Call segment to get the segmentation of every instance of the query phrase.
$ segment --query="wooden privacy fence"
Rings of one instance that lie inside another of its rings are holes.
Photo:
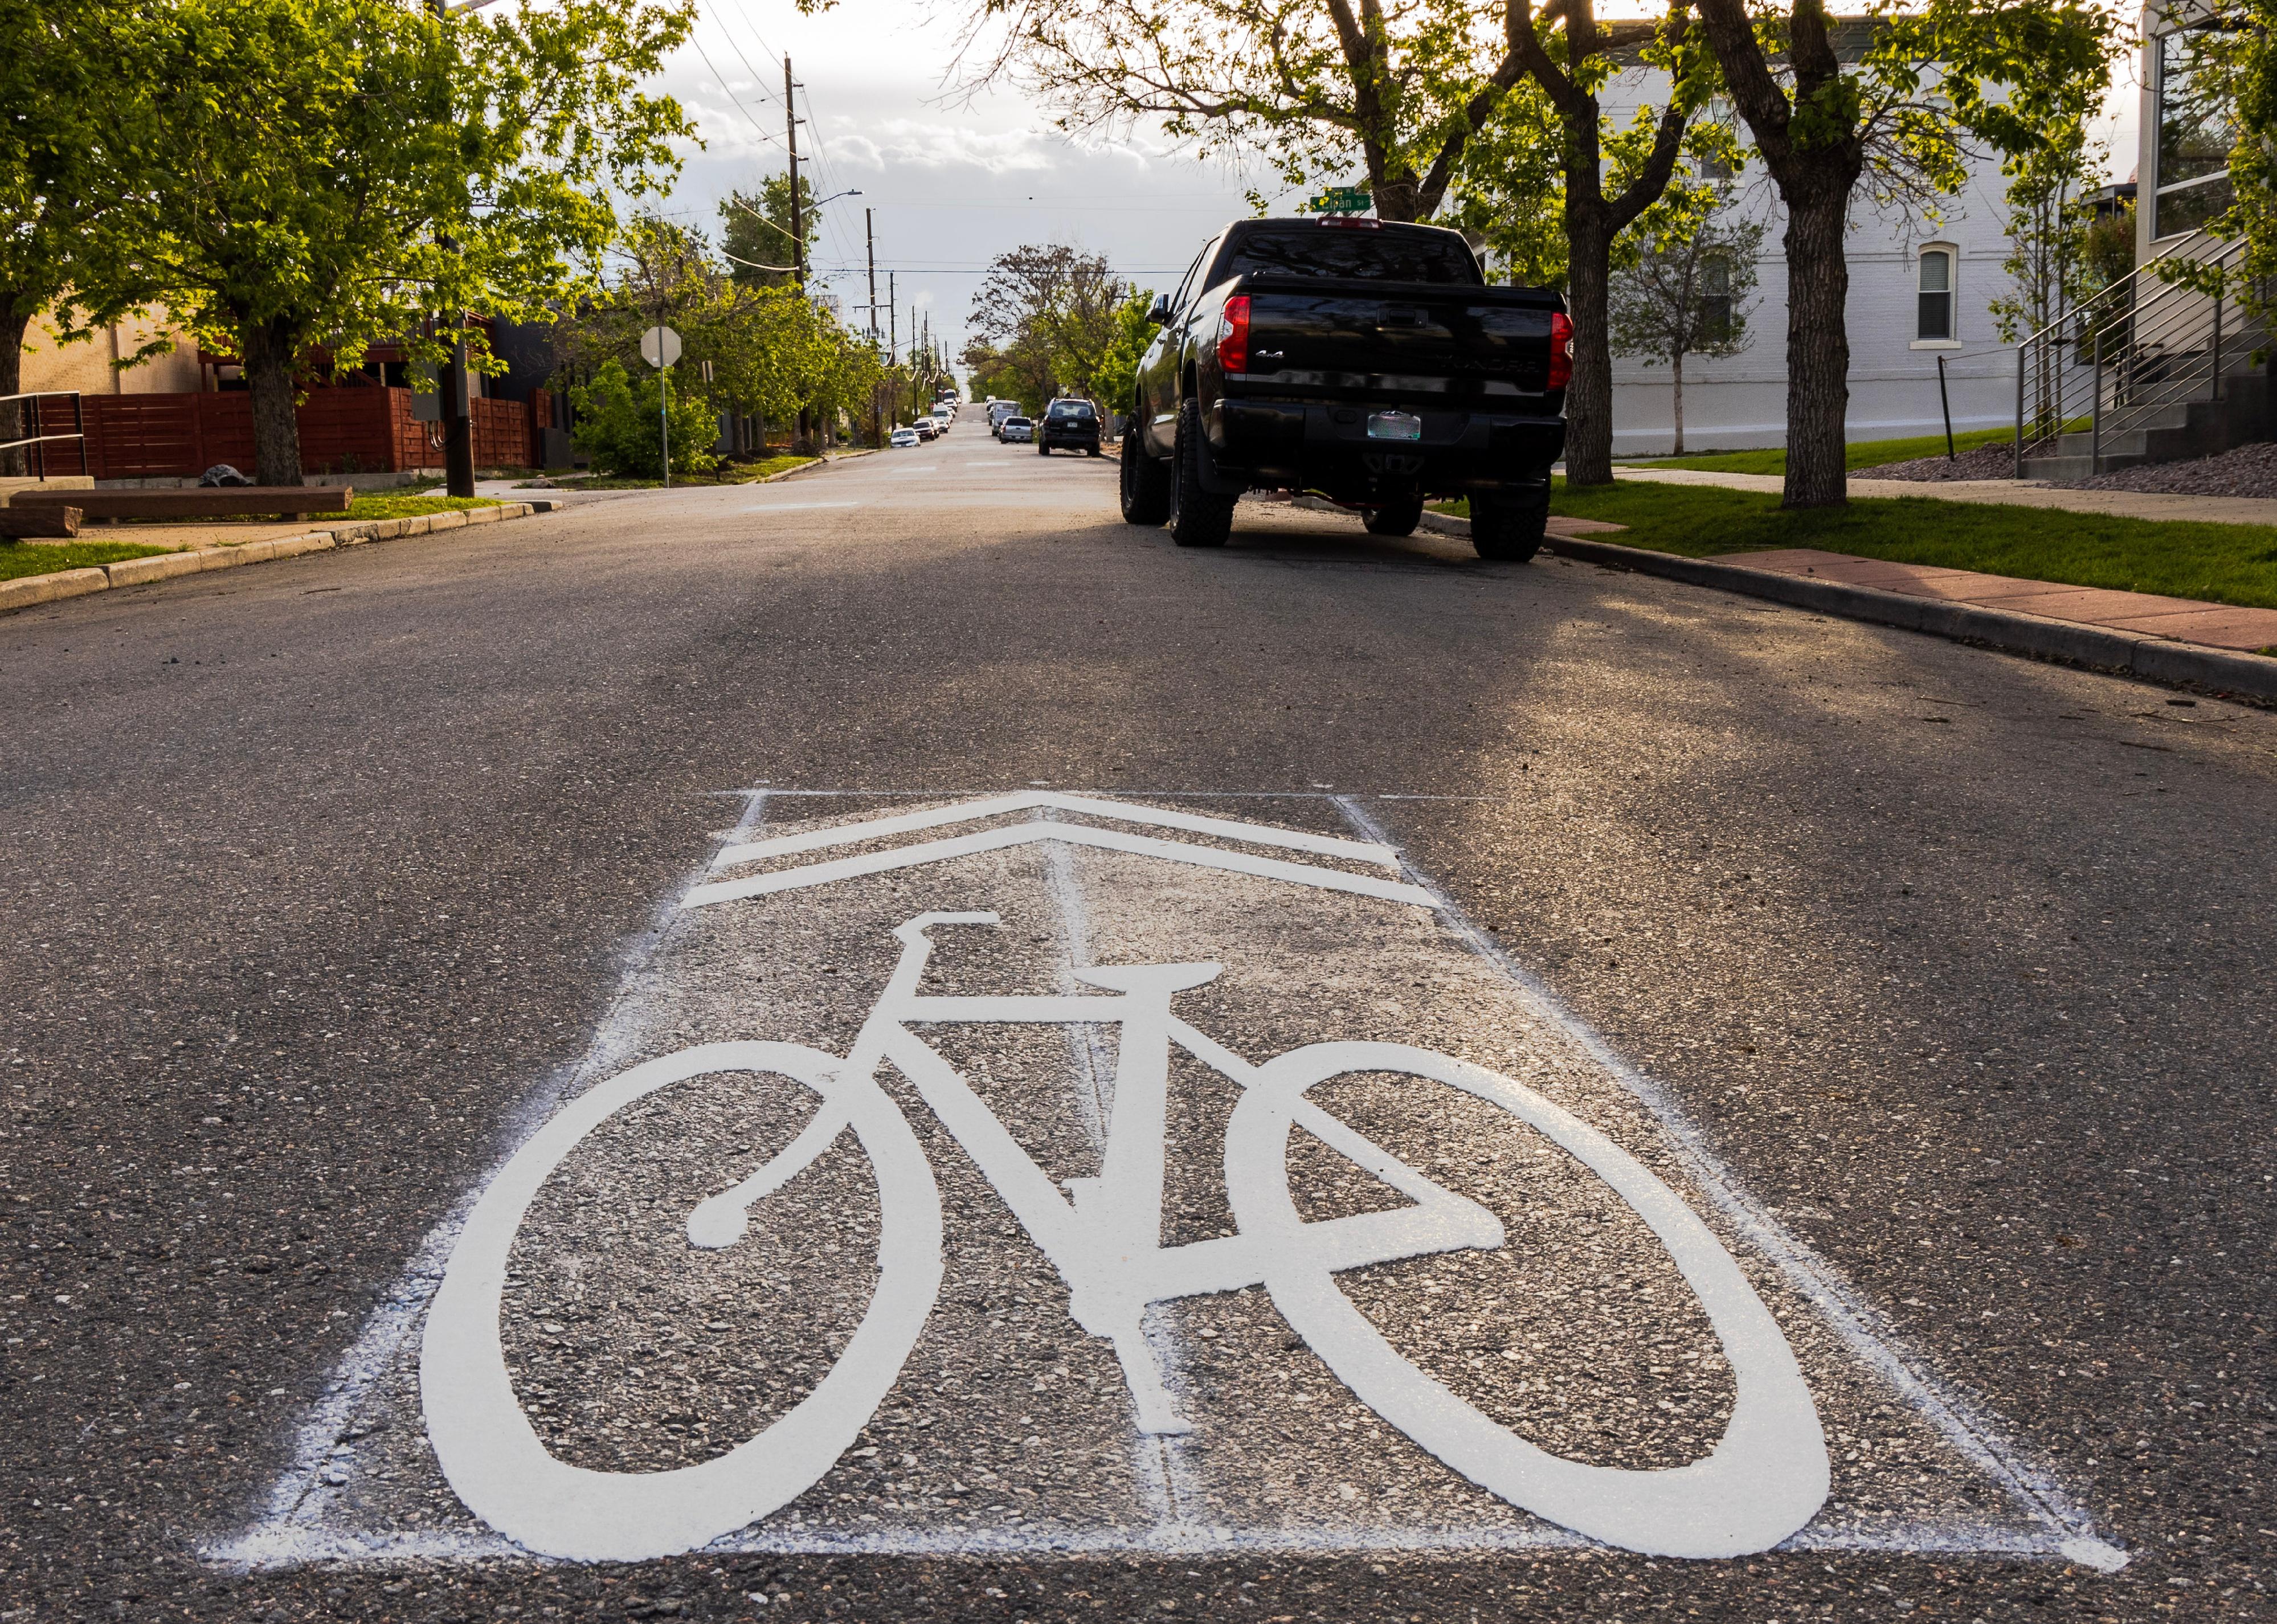
[[[88,396],[86,403],[88,471],[97,479],[197,477],[215,463],[229,463],[250,474],[255,463],[249,395],[232,393]],[[328,387],[311,390],[297,410],[305,473],[392,472],[441,467],[442,454],[428,437],[440,427],[413,419],[411,390],[379,387]],[[476,398],[471,403],[475,461],[482,467],[529,467],[536,462],[537,431],[547,404],[541,391],[538,401]]]

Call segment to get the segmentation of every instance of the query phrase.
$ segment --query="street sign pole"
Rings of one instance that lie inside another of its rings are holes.
[[[675,331],[661,323],[643,333],[640,348],[643,358],[659,371],[659,428],[664,474],[664,488],[669,488],[669,367],[679,359],[682,352],[682,339]]]

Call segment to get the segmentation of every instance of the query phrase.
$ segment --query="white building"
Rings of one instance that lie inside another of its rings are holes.
[[[2005,182],[1995,161],[1979,161],[1960,194],[1941,200],[1935,215],[1881,212],[1862,196],[1854,203],[1848,236],[1849,438],[1864,441],[1943,432],[1938,361],[1943,359],[1954,431],[2012,424],[2015,408],[2015,354],[1996,332],[1988,306],[2007,290]],[[1724,359],[1687,356],[1684,370],[1687,453],[1779,446],[1786,439],[1786,319],[1784,210],[1764,167],[1755,161],[1734,178],[1733,213],[1765,225],[1755,291],[1742,304],[1751,340],[1743,352]],[[1672,438],[1672,389],[1669,367],[1616,355],[1613,365],[1615,454],[1665,454]],[[1633,70],[1605,88],[1606,126],[1626,122],[1637,106],[1659,101],[1666,82],[1659,74]]]

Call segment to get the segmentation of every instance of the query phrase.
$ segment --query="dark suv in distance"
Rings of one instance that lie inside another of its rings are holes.
[[[1090,400],[1064,397],[1050,402],[1034,433],[1039,454],[1048,455],[1054,448],[1081,449],[1089,456],[1101,456],[1101,425],[1096,408]]]

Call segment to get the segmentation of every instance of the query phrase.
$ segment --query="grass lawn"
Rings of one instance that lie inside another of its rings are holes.
[[[1606,540],[1693,557],[1778,548],[1801,547],[2025,578],[2263,607],[2277,607],[2277,528],[2200,522],[2156,522],[2056,510],[1947,501],[1927,498],[1857,499],[1837,509],[1781,511],[1775,493],[1632,482],[1575,492],[1558,479],[1553,489],[1552,513],[1625,524],[1630,532]]]
[[[463,498],[423,494],[377,494],[353,498],[345,518],[349,522],[392,519],[500,505],[499,498]],[[341,522],[340,515],[311,515],[308,522],[313,526]]]
[[[1624,460],[1623,465],[1778,476],[1786,472],[1786,453],[1783,447],[1675,458]],[[1847,447],[1846,466],[1851,471],[1945,454],[1946,447],[1943,434],[1934,436],[1850,443]],[[1958,452],[1993,443],[2014,442],[2014,431],[2010,428],[1956,432],[1953,444]]]
[[[754,463],[725,465],[720,471],[709,475],[687,475],[675,473],[672,483],[675,488],[746,484],[823,460],[817,457],[784,454],[769,457]],[[559,487],[567,490],[644,490],[662,488],[661,479],[612,476],[595,476],[589,477],[560,479]]]
[[[747,483],[775,475],[817,461],[821,459],[807,456],[781,455],[767,458],[755,464],[735,467],[729,476],[734,483]]]
[[[50,545],[11,541],[0,543],[0,581],[108,564],[175,550],[169,547],[117,542],[76,543]]]

